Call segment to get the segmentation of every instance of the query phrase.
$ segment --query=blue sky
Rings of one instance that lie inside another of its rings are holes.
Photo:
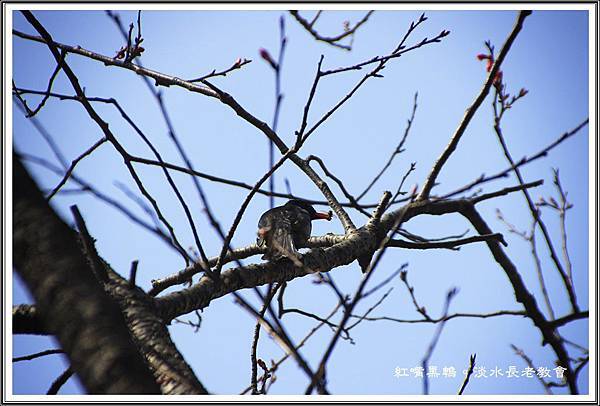
[[[405,189],[424,180],[486,78],[485,64],[475,59],[489,39],[498,51],[515,22],[515,11],[425,11],[429,19],[416,30],[408,43],[415,43],[444,29],[452,33],[440,43],[423,47],[389,63],[381,78],[371,79],[309,139],[299,155],[317,154],[356,196],[380,169],[401,137],[412,108],[413,95],[418,91],[418,109],[405,149],[364,200],[375,203],[386,189],[394,191],[412,161],[418,163]],[[289,145],[293,140],[321,53],[325,55],[324,69],[350,65],[393,50],[411,22],[424,11],[377,11],[357,33],[351,53],[315,41],[285,11],[146,11],[142,12],[143,64],[154,70],[187,79],[230,66],[239,57],[254,61],[214,83],[233,95],[249,112],[271,123],[274,97],[272,69],[257,55],[261,47],[278,54],[278,16],[284,15],[288,41],[282,74],[283,105],[277,134]],[[588,17],[585,11],[535,11],[526,21],[502,68],[510,93],[527,88],[530,93],[505,115],[503,130],[514,159],[536,152],[588,117]],[[373,278],[373,286],[408,261],[408,278],[419,300],[433,317],[441,314],[446,290],[455,286],[461,290],[451,305],[451,312],[489,312],[502,309],[519,310],[507,278],[483,244],[473,244],[456,251],[434,250],[423,251],[389,250]],[[162,88],[164,99],[180,140],[197,170],[253,184],[266,172],[268,144],[264,136],[216,100],[175,88]],[[364,322],[352,331],[355,345],[340,341],[327,371],[332,394],[420,394],[421,380],[393,377],[394,368],[419,366],[436,325]],[[209,391],[221,394],[238,394],[250,381],[250,344],[255,321],[228,296],[214,301],[203,313],[200,332],[178,323],[169,328],[178,347]],[[78,204],[101,254],[120,274],[127,275],[132,260],[139,259],[138,284],[148,290],[151,280],[179,271],[185,265],[176,252],[103,203],[83,194],[61,194],[52,200],[53,207],[70,223],[69,205]],[[466,369],[470,353],[477,353],[478,365],[491,368],[526,367],[509,346],[510,342],[525,350],[538,366],[554,367],[552,350],[541,346],[541,336],[528,319],[507,316],[493,319],[454,319],[447,323],[430,364]],[[577,297],[582,308],[588,309],[588,133],[586,128],[540,160],[523,168],[526,180],[545,179],[545,184],[531,192],[534,199],[555,195],[551,168],[560,168],[561,180],[574,207],[566,216]],[[157,106],[143,82],[134,73],[71,54],[67,60],[89,96],[115,97],[170,163],[181,163]],[[508,167],[493,130],[491,100],[488,96],[438,179],[437,193],[450,192],[484,174],[494,173]],[[124,44],[117,29],[103,11],[35,11],[35,15],[56,40],[111,56]],[[100,131],[77,102],[50,100],[37,116],[70,162],[101,137]],[[496,207],[519,229],[529,229],[531,220],[522,195],[513,194],[478,205],[480,212],[494,231],[503,233],[509,245],[506,252],[516,264],[526,284],[544,308],[529,246],[495,218]],[[137,190],[117,153],[107,144],[79,164],[76,173],[144,218],[145,214],[115,186],[115,181]],[[13,75],[18,87],[43,90],[54,67],[48,48],[40,44],[13,38]],[[13,365],[15,394],[43,393],[67,365],[58,355]],[[137,165],[140,174],[162,208],[185,248],[195,244],[183,211],[159,170]],[[309,277],[288,284],[285,304],[326,316],[337,301],[325,286],[312,284]],[[331,76],[321,81],[308,122],[313,123],[343,97],[366,71]],[[223,228],[228,229],[247,191],[201,180],[209,200]],[[207,222],[190,177],[172,173],[190,207],[205,248],[211,257],[220,251],[220,240]],[[472,378],[467,391],[474,394],[525,394],[544,393],[536,379]],[[474,231],[458,214],[439,217],[417,217],[405,225],[409,231],[431,238]],[[33,126],[14,106],[14,145],[16,149],[57,162]],[[130,153],[150,157],[150,152],[112,107],[96,103],[95,107]],[[372,315],[405,318],[419,318],[405,288],[397,278],[389,285],[394,290]],[[293,163],[286,163],[275,175],[277,191],[286,192],[286,178],[294,194],[321,200],[319,191]],[[257,219],[268,207],[268,197],[254,197],[232,242],[238,248],[255,240]],[[271,394],[302,394],[307,384],[305,376],[291,360],[279,369]],[[555,313],[563,315],[570,310],[564,289],[543,245],[538,246]],[[56,346],[50,338],[18,336],[13,339],[14,357]],[[340,32],[343,20],[358,21],[363,12],[325,12],[318,26],[325,33]],[[362,276],[356,263],[333,270],[332,275],[346,293],[353,293]],[[332,331],[322,327],[302,352],[315,368]],[[316,321],[292,314],[283,317],[292,336],[298,342]],[[560,330],[568,338],[587,347],[588,321],[583,319]],[[454,394],[463,379],[432,379],[430,386],[432,394]],[[266,334],[262,335],[258,357],[277,360],[283,353]],[[38,166],[27,166],[45,189],[51,189],[61,178]],[[344,232],[339,221],[314,223],[313,235]],[[17,276],[13,288],[14,304],[31,301]],[[559,223],[551,211],[542,214],[558,245]],[[58,93],[74,94],[65,76],[59,73],[53,89]],[[512,177],[486,185],[484,191],[494,191],[518,182]],[[36,33],[18,12],[12,15],[17,30]],[[72,378],[60,393],[81,393],[76,379]],[[588,391],[587,366],[579,380],[581,393]],[[357,311],[364,312],[380,298],[373,294]],[[134,11],[119,11],[124,23],[136,20]],[[365,216],[351,211],[354,222],[362,226]],[[247,299],[257,304],[253,292],[242,292]],[[243,262],[260,261],[258,256]]]

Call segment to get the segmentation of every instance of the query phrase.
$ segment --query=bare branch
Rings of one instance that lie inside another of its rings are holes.
[[[64,371],[52,384],[50,388],[48,389],[47,394],[48,395],[56,395],[62,386],[67,382],[70,377],[74,375],[74,370],[70,367]]]
[[[502,196],[518,191],[524,191],[529,188],[532,188],[540,186],[543,184],[543,180],[533,181],[535,182],[524,183],[517,186],[509,187],[494,192],[481,195],[473,198],[472,201],[474,203],[478,203],[482,201],[491,199],[497,197]]]
[[[391,286],[377,302],[367,309],[367,311],[361,316],[354,316],[358,318],[356,322],[347,327],[348,331],[353,328],[357,326],[360,323],[375,309],[387,298],[393,289]],[[368,291],[369,295],[374,290]],[[363,297],[363,299],[366,295],[366,293]]]
[[[364,320],[371,321],[390,321],[399,323],[412,324],[429,323],[434,324],[450,320],[456,318],[481,318],[483,319],[501,316],[517,316],[526,317],[527,315],[525,311],[519,310],[520,311],[512,310],[502,310],[489,313],[456,313],[450,314],[445,317],[436,318],[426,317],[419,319],[401,319],[387,316],[373,317],[365,317]],[[359,317],[354,315],[351,317]]]
[[[426,320],[431,322],[432,320],[430,316],[428,315],[425,307],[418,304],[416,297],[414,293],[414,287],[409,284],[407,278],[408,270],[402,270],[400,274],[400,278],[407,288],[414,306],[417,312],[421,314],[424,318]],[[443,314],[445,315],[439,320],[445,321],[447,314]]]
[[[573,312],[579,312],[576,295],[571,281],[568,275],[565,271],[557,255],[549,233],[545,224],[541,218],[538,210],[535,206],[527,190],[524,188],[522,191],[531,214],[541,231],[549,251],[551,258],[555,265],[557,270],[561,277],[569,298]],[[507,160],[512,167],[520,185],[524,186],[525,182],[520,170],[516,167],[507,145],[500,126],[501,119],[496,110],[495,114],[494,129],[504,154]],[[496,90],[496,97],[498,97],[498,90]]]
[[[495,240],[501,242],[503,245],[508,246],[507,245],[502,234],[498,233],[475,236],[462,239],[442,242],[412,242],[400,240],[392,240],[388,243],[387,247],[395,247],[411,249],[437,249],[441,248],[450,249],[458,249],[459,246],[476,242],[481,242],[491,240]]]
[[[418,93],[415,93],[414,98],[413,107],[412,111],[411,116],[407,121],[407,125],[405,129],[404,133],[399,143],[394,150],[386,163],[377,175],[373,179],[365,189],[360,193],[356,199],[358,201],[362,199],[368,192],[372,187],[380,178],[390,166],[396,156],[403,152],[403,147],[406,140],[410,131],[415,115],[417,107],[417,103]]]
[[[496,261],[503,269],[510,281],[515,294],[516,300],[524,306],[528,316],[540,331],[543,337],[545,343],[549,343],[554,351],[561,365],[568,369],[570,364],[568,355],[559,337],[555,334],[556,330],[551,323],[547,321],[539,309],[534,297],[527,289],[519,273],[514,265],[497,242],[487,241],[487,245]],[[468,206],[460,213],[470,221],[480,234],[489,234],[491,231],[483,219],[472,205]],[[572,374],[567,374],[567,380],[569,384],[569,388],[572,394],[578,393],[577,384],[575,378]]]
[[[79,83],[77,78],[66,62],[60,58],[57,45],[52,39],[50,35],[33,16],[30,12],[24,12],[28,20],[44,38],[41,42],[46,43],[57,62],[62,64],[62,68],[78,96],[81,103],[90,117],[100,128],[106,137],[120,154],[126,159],[127,153],[111,132],[107,123],[103,121],[88,101]],[[173,228],[163,215],[155,199],[151,196],[143,185],[141,181],[130,162],[125,159],[124,162],[137,186],[146,199],[151,203],[160,219],[170,232],[173,242],[178,248],[180,253],[186,261],[189,261],[190,257],[178,241]]]
[[[253,61],[245,58],[238,58],[231,67],[218,72],[214,70],[210,73],[195,79],[187,80],[191,83],[201,82],[205,80],[213,77],[224,76],[224,77],[229,73],[235,70],[239,69],[245,65]]]
[[[310,155],[306,158],[306,162],[309,163],[313,160],[317,162],[325,174],[327,176],[333,180],[338,186],[344,195],[346,197],[356,210],[368,216],[369,215],[367,211],[361,208],[358,204],[357,199],[352,196],[347,190],[344,185],[343,181],[342,181],[332,173],[328,170],[321,158],[315,155]]]
[[[72,173],[71,179],[78,184],[81,185],[84,192],[89,192],[97,198],[119,211],[132,221],[158,237],[170,247],[179,252],[178,247],[175,246],[169,237],[158,228],[147,223],[134,214],[122,204],[109,196],[98,191],[86,182],[73,174]],[[44,159],[34,156],[20,153],[15,151],[15,156],[19,158],[38,164],[60,176],[63,172],[63,171]]]
[[[335,47],[349,51],[352,49],[352,41],[350,45],[340,44],[337,42],[349,36],[353,36],[359,27],[363,25],[367,21],[374,11],[370,11],[351,28],[348,23],[345,28],[343,33],[332,36],[323,36],[314,29],[314,26],[322,11],[318,11],[311,21],[309,22],[301,16],[297,10],[291,10],[290,14],[312,35],[315,40],[327,43]]]
[[[70,177],[72,173],[76,166],[82,159],[91,154],[99,147],[107,141],[107,137],[103,137],[94,144],[75,159],[72,162],[70,166],[64,176],[58,184],[52,190],[46,197],[47,200],[51,200],[53,196],[57,193]]]
[[[523,23],[526,17],[531,14],[531,11],[520,11],[516,22],[511,32],[501,50],[492,68],[489,73],[485,83],[479,94],[471,105],[467,110],[457,129],[451,139],[449,143],[436,162],[427,178],[425,183],[418,197],[419,200],[428,199],[437,177],[442,168],[455,149],[474,115],[488,94],[501,65],[518,34],[523,27]]]
[[[23,361],[27,361],[35,359],[41,357],[54,354],[61,354],[65,352],[61,349],[49,349],[51,350],[47,350],[24,356],[18,357],[13,358],[12,361],[14,363]]]
[[[572,313],[568,315],[558,318],[550,322],[550,325],[554,328],[562,326],[567,324],[573,321],[586,318],[589,318],[589,311],[585,310],[587,311],[583,311],[576,313]]]
[[[516,168],[518,168],[539,159],[547,156],[550,151],[572,136],[576,134],[590,122],[588,118],[573,129],[564,133],[553,142],[538,152],[530,156],[525,156],[513,165],[498,173],[487,177],[482,174],[475,180],[463,187],[441,197],[445,199],[456,196],[484,183],[506,177]]]
[[[61,63],[59,62],[56,67],[50,78],[48,83],[46,93],[45,91],[44,96],[36,108],[32,110],[28,107],[27,102],[23,99],[18,91],[15,91],[16,87],[14,80],[12,81],[13,86],[13,90],[18,99],[22,102],[23,106],[27,112],[26,117],[30,118],[37,114],[45,104],[50,97],[49,93],[51,92],[54,81],[60,71],[61,67]],[[61,52],[61,59],[64,60],[67,54],[63,49]]]
[[[320,322],[308,332],[295,348],[298,350],[307,342],[309,338],[323,326],[327,324],[326,322]],[[276,371],[279,366],[286,360],[291,356],[287,353],[284,356],[274,363],[272,367],[269,369],[269,373]],[[341,305],[339,302],[324,320],[328,322],[335,314],[337,312]],[[251,386],[249,386],[240,393],[242,395],[246,393],[251,390]],[[264,375],[258,378],[259,381],[263,379]]]
[[[251,382],[252,394],[258,394],[257,383],[257,349],[260,333],[260,323],[261,322],[257,321],[254,332],[253,340],[251,350],[251,368],[252,372],[251,377]],[[277,290],[277,288],[270,288],[259,314],[261,318],[264,318],[267,309],[269,305]]]
[[[462,395],[463,394],[466,387],[473,372],[475,366],[476,354],[472,354],[470,357],[468,370],[460,389],[459,388],[458,395]]]
[[[532,361],[531,358],[527,356],[523,350],[517,347],[513,344],[510,344],[510,346],[516,354],[524,360],[528,367],[534,369],[532,370],[537,370]],[[553,393],[548,383],[539,375],[535,373],[535,376],[542,385],[544,389],[547,394],[553,394]]]
[[[429,394],[429,381],[427,372],[428,366],[429,361],[438,342],[445,324],[445,321],[443,321],[437,325],[436,331],[428,347],[425,355],[422,361],[422,366],[424,371],[423,382],[423,394]],[[447,293],[443,313],[443,319],[447,316],[450,304],[455,295],[457,294],[458,290],[457,288],[451,288]]]
[[[520,236],[520,237],[524,239],[530,244],[532,257],[533,257],[537,275],[542,293],[550,319],[555,319],[555,315],[546,286],[544,278],[540,259],[537,250],[535,237],[536,227],[535,219],[533,219],[529,236],[527,233],[516,230],[515,226],[508,222],[500,210],[496,209],[497,218],[501,221],[508,227],[509,231]]]

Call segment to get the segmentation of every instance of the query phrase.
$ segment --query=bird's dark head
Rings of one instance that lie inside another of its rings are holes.
[[[318,219],[322,219],[331,220],[332,216],[331,210],[327,213],[322,212],[318,212],[314,209],[312,205],[306,201],[298,199],[290,199],[285,205],[290,205],[298,207],[308,212],[312,220]]]

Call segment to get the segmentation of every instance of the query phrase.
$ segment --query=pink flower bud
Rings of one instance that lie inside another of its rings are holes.
[[[273,59],[270,54],[266,49],[262,48],[260,48],[259,53],[262,59],[263,59],[269,63],[273,68],[273,69],[277,69],[277,65]]]

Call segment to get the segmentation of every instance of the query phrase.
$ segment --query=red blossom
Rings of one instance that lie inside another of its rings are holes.
[[[490,58],[489,60],[488,58],[486,69],[487,72],[490,72],[494,63],[494,61]]]
[[[482,54],[478,54],[477,57],[477,59],[481,61],[485,59],[486,59],[490,60],[491,59],[490,55]]]

